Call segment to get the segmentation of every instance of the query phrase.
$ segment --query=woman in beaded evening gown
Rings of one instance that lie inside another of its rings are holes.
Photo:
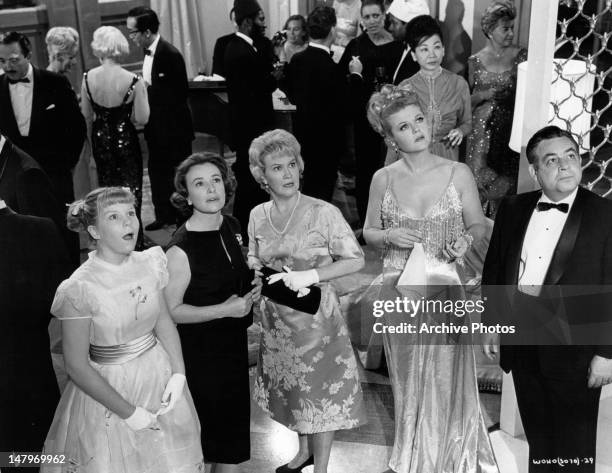
[[[486,230],[474,180],[468,167],[434,155],[428,150],[429,131],[425,115],[412,88],[386,86],[369,101],[369,116],[372,124],[399,153],[400,160],[378,171],[373,178],[364,235],[368,244],[384,249],[382,283],[374,300],[394,300],[398,297],[415,300],[463,302],[466,298],[463,256],[474,241],[482,238]],[[397,473],[498,473],[497,467],[480,407],[471,334],[433,334],[421,331],[422,323],[428,328],[441,325],[470,326],[469,315],[457,312],[444,313],[424,310],[412,318],[403,312],[386,312],[381,319],[383,326],[399,326],[406,321],[415,325],[415,333],[383,333],[384,347],[394,396],[395,416],[395,438],[389,465]]]
[[[126,188],[98,188],[70,206],[68,217],[68,228],[87,232],[96,242],[96,250],[91,252],[88,259],[57,289],[50,312],[61,321],[66,370],[70,378],[62,394],[44,446],[45,454],[65,454],[66,463],[62,465],[45,464],[41,469],[42,473],[199,473],[204,471],[198,418],[185,380],[183,359],[178,334],[166,307],[162,292],[168,281],[165,255],[161,248],[155,247],[139,252],[134,250],[139,225],[135,215],[134,196]]]
[[[468,136],[466,162],[474,174],[477,183],[484,212],[487,217],[494,218],[500,201],[506,195],[515,194],[519,169],[519,154],[509,148],[515,97],[518,64],[527,60],[527,50],[512,45],[514,21],[516,14],[513,2],[494,2],[486,11],[482,20],[482,28],[487,38],[487,46],[469,58],[469,83],[472,90],[472,113],[473,133]]]
[[[143,163],[140,146],[135,124],[142,126],[148,122],[149,108],[146,87],[142,79],[121,67],[116,61],[130,51],[127,40],[118,29],[110,26],[102,26],[95,31],[92,45],[93,53],[100,59],[101,65],[84,74],[81,96],[81,108],[86,120],[94,159],[97,169],[99,184],[103,186],[124,186],[129,188],[136,197],[138,216],[140,220],[142,197]],[[142,240],[139,236],[139,246]]]
[[[212,465],[212,473],[239,472],[238,464],[250,459],[250,406],[247,329],[253,322],[251,307],[260,290],[259,279],[254,280],[241,251],[240,240],[240,224],[232,217],[220,213],[233,190],[233,182],[226,163],[220,156],[205,154],[193,154],[178,166],[175,179],[176,191],[171,198],[173,202],[189,219],[176,231],[167,247],[170,281],[164,292],[171,315],[178,326],[190,388],[202,427],[201,443],[206,462]]]

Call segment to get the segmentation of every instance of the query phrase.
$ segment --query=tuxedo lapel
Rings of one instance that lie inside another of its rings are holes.
[[[151,85],[153,85],[156,81],[160,72],[159,69],[160,63],[165,51],[165,46],[163,38],[160,37],[159,41],[155,50],[155,54],[153,55],[153,59],[151,71]]]
[[[18,136],[19,132],[10,96],[8,81],[6,75],[3,75],[0,79],[0,132],[9,136]]]
[[[579,188],[574,202],[560,236],[544,281],[543,285],[552,285],[558,283],[564,272],[566,264],[574,248],[582,217],[584,204],[584,190]]]
[[[33,68],[33,75],[34,79],[33,82],[32,105],[30,119],[30,127],[28,136],[30,137],[35,136],[41,121],[41,117],[43,112],[42,108],[44,105],[44,92],[43,87],[44,87],[40,72],[37,68]]]
[[[518,283],[521,253],[525,235],[530,218],[541,195],[541,192],[535,192],[525,197],[524,202],[515,210],[518,214],[518,220],[516,226],[511,234],[506,236],[510,241],[508,249],[508,262],[506,265],[506,272],[504,280],[513,285]]]

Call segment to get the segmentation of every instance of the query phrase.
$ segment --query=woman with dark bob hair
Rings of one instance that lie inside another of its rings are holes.
[[[173,236],[167,248],[168,267],[170,278],[165,294],[171,316],[177,324],[195,406],[203,427],[201,440],[206,462],[213,463],[212,471],[216,473],[238,472],[238,464],[250,459],[250,403],[248,369],[247,328],[252,322],[252,303],[259,298],[260,284],[258,279],[254,279],[241,252],[239,222],[232,217],[221,213],[234,188],[234,180],[224,160],[217,155],[196,153],[184,160],[177,168],[174,181],[176,190],[172,197],[173,204],[189,217]]]
[[[460,76],[442,67],[445,50],[441,29],[437,21],[429,15],[424,15],[413,18],[407,27],[407,33],[406,40],[411,50],[412,57],[419,65],[419,71],[399,85],[409,84],[418,96],[421,103],[425,105],[424,111],[428,120],[430,137],[430,151],[435,155],[454,161],[459,161],[459,145],[472,130],[471,115],[470,93],[467,81]]]

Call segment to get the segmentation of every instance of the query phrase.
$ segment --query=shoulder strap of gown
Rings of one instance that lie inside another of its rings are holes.
[[[134,90],[135,86],[139,79],[140,78],[136,75],[135,74],[130,85],[123,99],[123,104],[126,104],[129,98],[132,94]]]
[[[90,101],[93,107],[97,106],[97,105],[93,99],[88,81],[88,72],[85,72],[84,75],[84,81],[86,86],[86,90]]]

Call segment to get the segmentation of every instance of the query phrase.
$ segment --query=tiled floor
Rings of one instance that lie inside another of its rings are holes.
[[[366,410],[380,409],[380,417],[370,416],[372,425],[354,432],[343,432],[338,434],[332,449],[328,473],[391,473],[387,465],[393,436],[392,401],[389,397],[389,380],[387,374],[361,370],[362,382],[366,384]],[[271,473],[279,466],[289,461],[297,449],[297,435],[269,418],[257,405],[252,404],[251,428],[252,459],[241,465],[241,473]],[[527,445],[524,438],[514,438],[498,429],[490,435],[501,473],[527,473]],[[612,473],[612,386],[605,392],[609,397],[602,401],[598,448],[598,473]],[[490,424],[496,422],[499,417],[499,395],[483,395],[482,399]],[[343,210],[351,223],[355,223],[355,213],[354,200],[340,192],[335,195],[335,203]],[[154,221],[146,175],[143,208],[143,224]],[[170,239],[174,226],[154,232],[148,232],[147,236],[156,243],[163,245]],[[194,144],[194,150],[218,150],[216,142],[210,137],[200,135]],[[309,473],[313,471],[311,466],[302,471]]]

